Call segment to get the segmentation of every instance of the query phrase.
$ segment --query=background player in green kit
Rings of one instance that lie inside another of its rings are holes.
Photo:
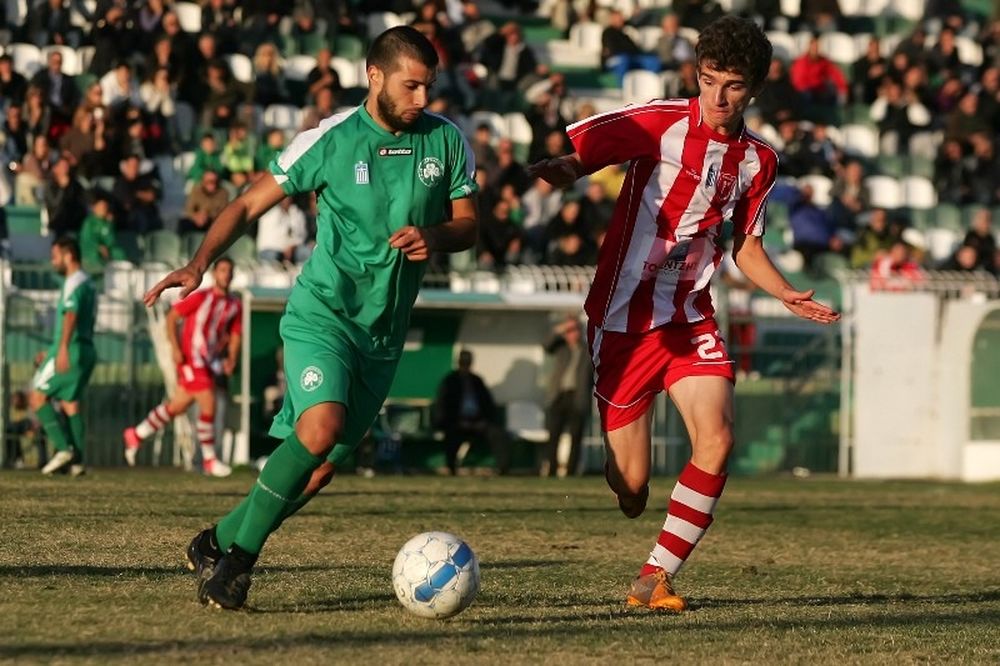
[[[72,475],[83,474],[84,426],[79,400],[97,360],[93,344],[93,332],[96,313],[96,298],[92,283],[80,264],[80,248],[76,240],[70,237],[60,237],[52,244],[51,261],[53,267],[64,279],[57,306],[52,345],[44,355],[33,379],[29,404],[36,414],[48,438],[57,450],[41,472],[48,475],[70,464]],[[58,400],[66,422],[62,422],[53,405],[52,400]]]
[[[472,152],[458,129],[445,118],[424,112],[439,60],[431,43],[413,28],[397,27],[384,32],[373,42],[366,61],[370,95],[361,107],[323,120],[318,128],[301,133],[270,165],[270,172],[221,212],[189,265],[167,276],[145,296],[151,305],[165,288],[182,286],[182,298],[199,286],[205,270],[255,218],[286,196],[315,190],[318,198],[317,243],[290,296],[280,327],[288,389],[283,408],[269,432],[284,441],[272,454],[247,498],[214,526],[196,536],[187,550],[190,567],[199,574],[199,600],[216,607],[235,609],[244,606],[250,584],[250,572],[268,535],[329,482],[335,467],[357,446],[385,399],[401,355],[410,315],[431,251],[457,252],[472,246],[477,234]]]

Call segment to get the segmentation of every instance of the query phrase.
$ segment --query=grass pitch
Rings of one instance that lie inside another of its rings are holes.
[[[601,479],[342,477],[271,538],[255,577],[247,612],[206,610],[195,601],[193,576],[182,569],[184,549],[193,534],[238,502],[253,481],[248,471],[220,481],[169,470],[93,470],[88,477],[47,479],[29,472],[0,473],[0,660],[20,662],[313,664],[346,663],[731,663],[742,662],[853,663],[1000,662],[1000,485],[844,482],[831,479],[731,479],[712,528],[677,581],[694,608],[680,617],[627,610],[623,594],[659,531],[672,479],[655,479],[650,510],[635,522],[622,518]],[[407,614],[392,596],[389,569],[398,547],[414,534],[434,528],[464,536],[480,557],[483,586],[473,607],[449,621],[426,620]]]

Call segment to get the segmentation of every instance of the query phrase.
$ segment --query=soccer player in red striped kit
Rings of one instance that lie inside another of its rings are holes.
[[[839,320],[839,314],[812,299],[814,291],[796,291],[772,264],[762,246],[766,200],[776,178],[777,154],[768,144],[745,128],[743,113],[763,85],[773,51],[764,33],[749,20],[728,16],[713,22],[701,33],[696,51],[700,92],[697,98],[658,100],[593,116],[566,128],[576,152],[531,165],[530,172],[559,187],[568,187],[577,179],[612,164],[630,163],[599,258],[596,275],[585,305],[596,380],[595,389],[606,442],[606,477],[623,513],[632,519],[644,512],[649,492],[652,405],[655,394],[665,389],[683,417],[692,445],[692,454],[669,498],[667,519],[649,557],[628,592],[627,603],[659,610],[683,611],[688,603],[673,590],[673,578],[712,522],[713,511],[726,483],[727,462],[733,446],[732,424],[734,371],[714,318],[709,282],[722,257],[721,221],[731,219],[734,225],[733,259],[748,278],[799,317],[826,324]]]

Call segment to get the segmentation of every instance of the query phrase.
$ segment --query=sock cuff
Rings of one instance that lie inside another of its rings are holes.
[[[679,476],[678,482],[687,487],[697,492],[710,497],[720,497],[728,477],[728,474],[715,475],[700,469],[690,462],[688,462]]]
[[[198,421],[203,424],[214,424],[214,415],[206,417],[204,414],[199,414]]]
[[[308,450],[294,432],[284,440],[288,447],[288,453],[296,458],[297,460],[314,468],[317,467],[324,462],[325,457],[314,455]]]

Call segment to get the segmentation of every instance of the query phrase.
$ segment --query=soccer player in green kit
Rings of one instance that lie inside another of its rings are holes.
[[[70,464],[70,473],[75,477],[83,473],[84,427],[79,401],[96,363],[96,356],[93,343],[93,332],[96,315],[96,299],[94,287],[87,274],[81,269],[79,244],[73,237],[59,237],[51,246],[51,262],[53,267],[64,279],[57,306],[51,347],[44,355],[33,378],[29,404],[57,451],[41,471],[48,476]],[[66,422],[64,426],[51,403],[58,399]]]
[[[144,297],[149,306],[165,288],[182,287],[182,298],[199,286],[204,271],[255,218],[287,196],[315,190],[318,197],[317,245],[291,292],[280,326],[289,392],[269,434],[284,440],[269,458],[247,498],[212,527],[195,536],[187,551],[189,566],[199,575],[199,600],[216,608],[239,609],[245,604],[253,566],[267,537],[329,482],[335,467],[354,450],[386,398],[402,351],[411,311],[431,251],[455,252],[470,248],[478,236],[472,151],[458,129],[445,118],[424,112],[439,60],[433,47],[417,30],[404,26],[385,31],[372,44],[366,61],[370,95],[361,107],[324,119],[317,128],[299,134],[270,165],[270,172],[221,212],[190,263],[167,276]]]

